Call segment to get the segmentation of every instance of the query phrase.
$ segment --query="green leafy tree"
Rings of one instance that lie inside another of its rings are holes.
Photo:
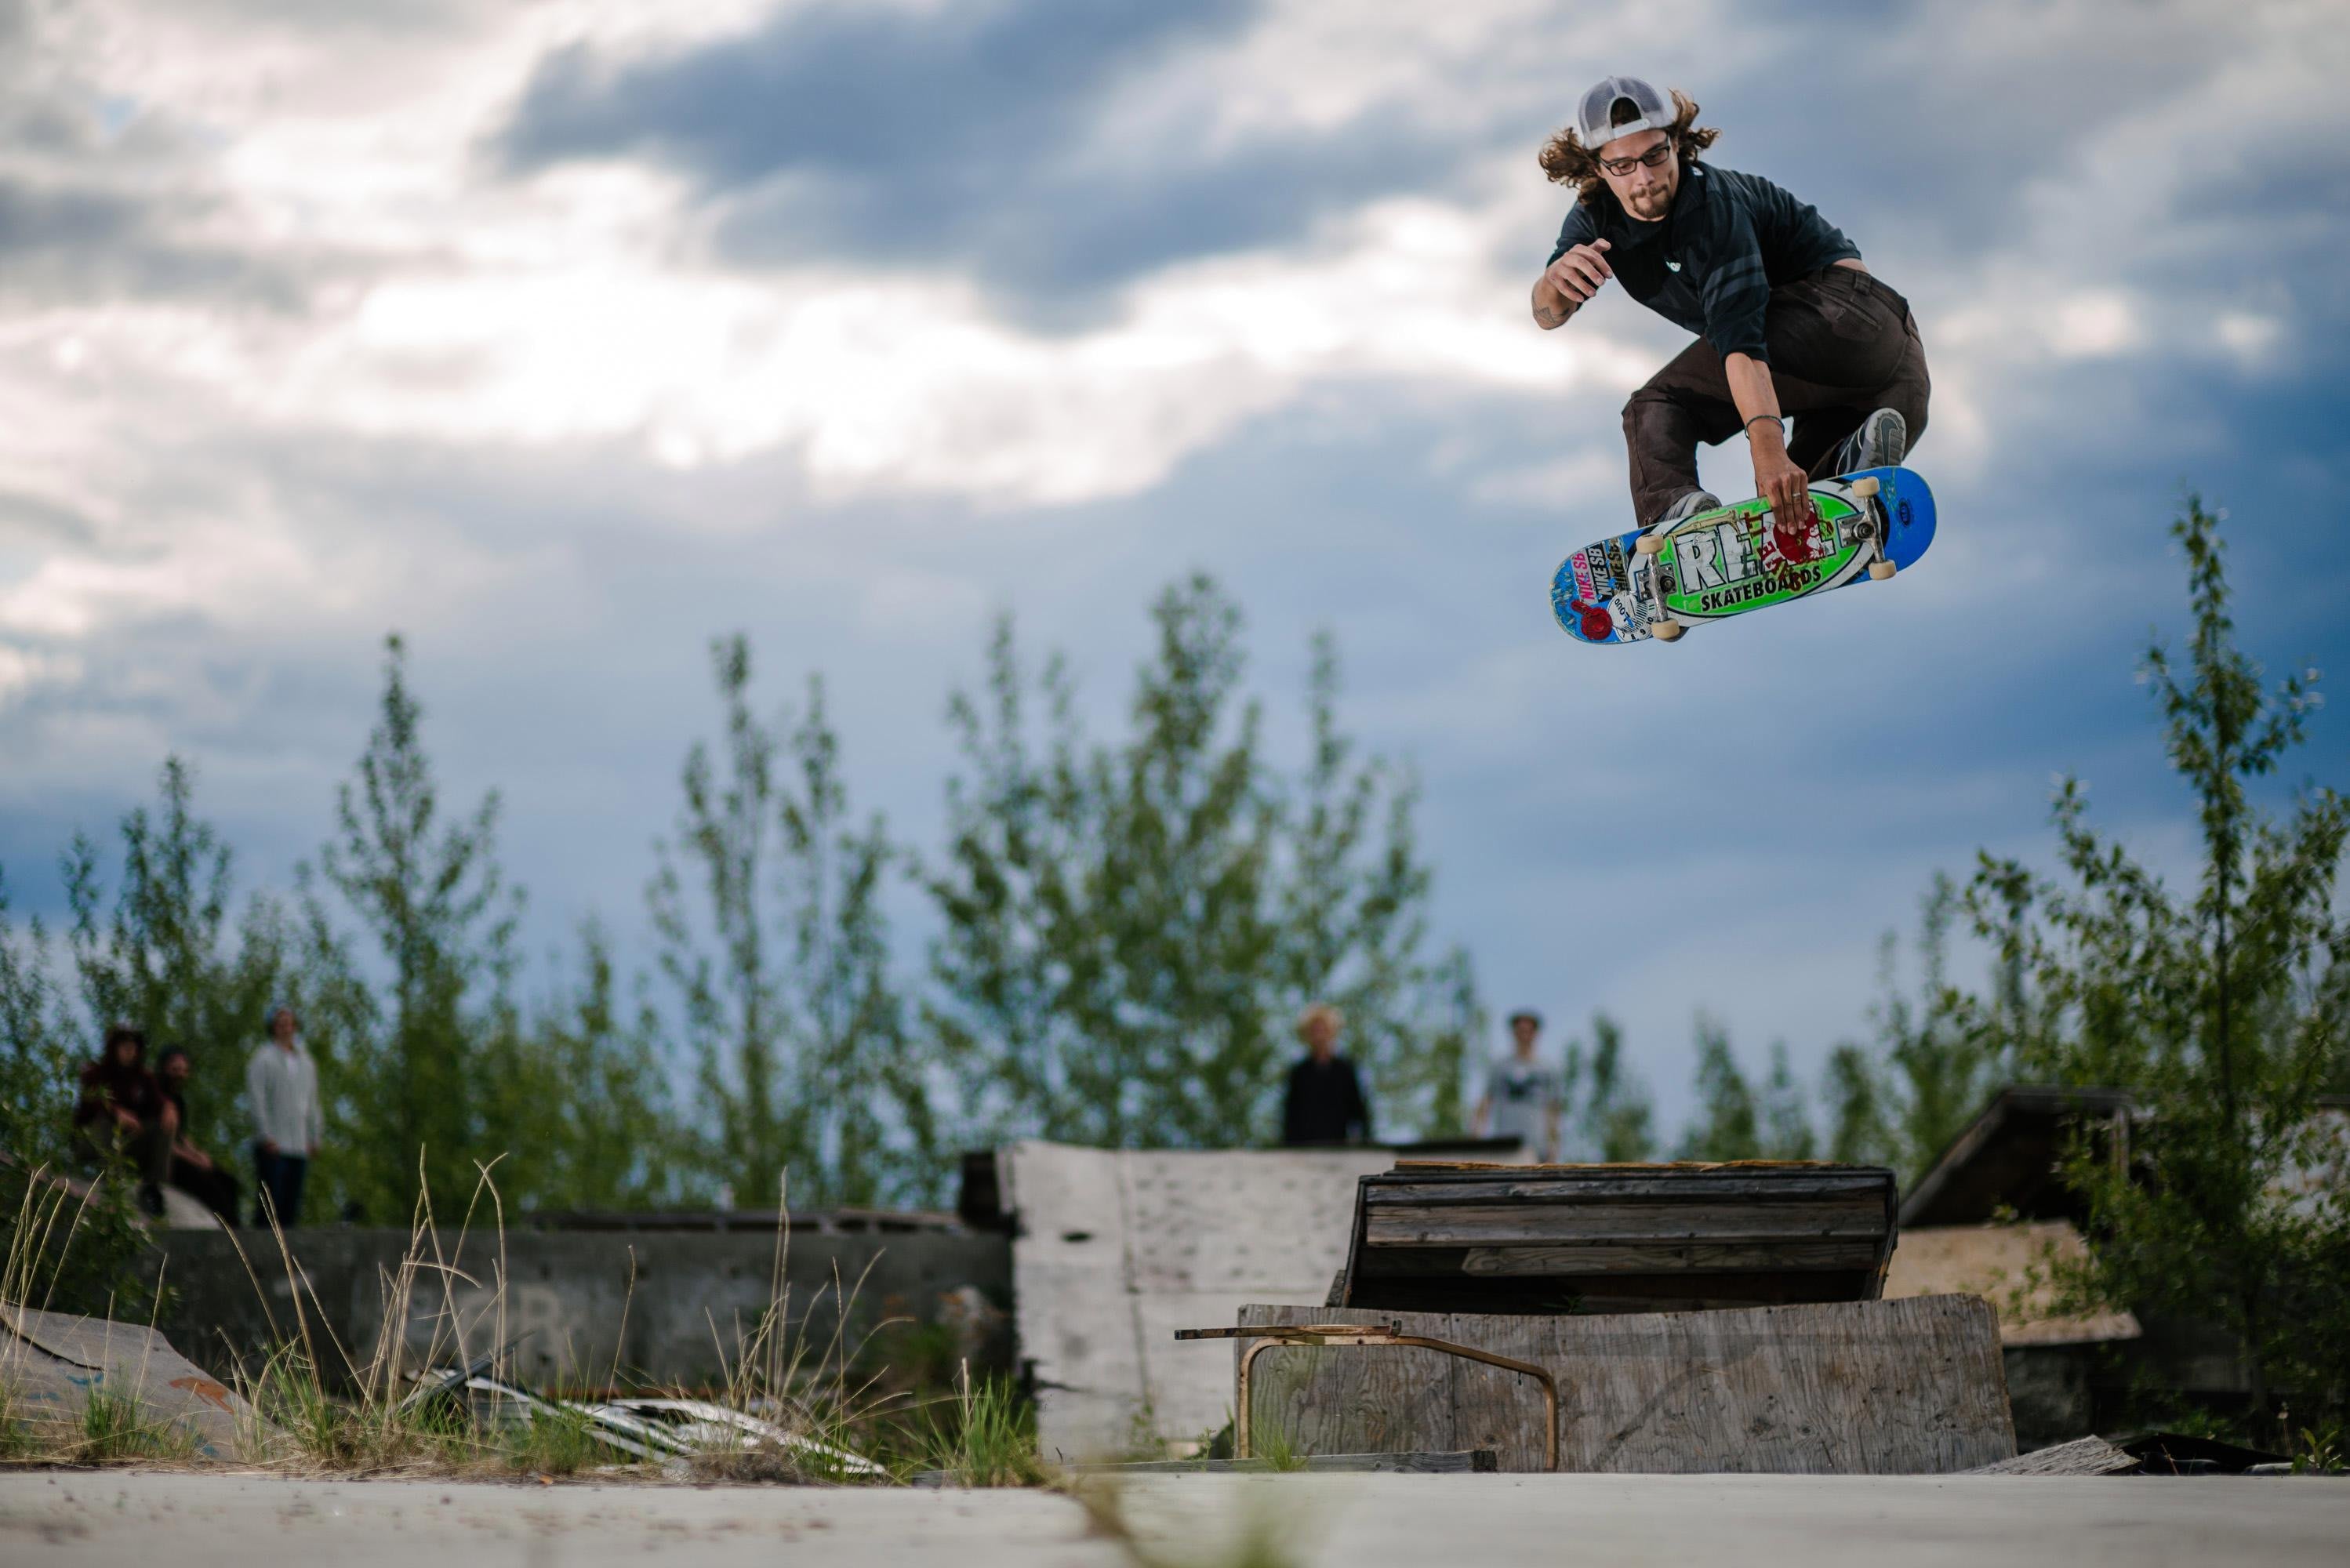
[[[1719,1161],[1762,1158],[1763,1151],[1761,1106],[1756,1092],[1733,1054],[1726,1029],[1716,1020],[1700,1013],[1695,1029],[1699,1057],[1694,1077],[1700,1102],[1700,1118],[1685,1130],[1676,1156],[1683,1159]]]
[[[511,1075],[492,1086],[491,1121],[510,1129],[510,1142],[496,1173],[502,1189],[541,1208],[618,1210],[646,1208],[701,1195],[688,1163],[660,1022],[647,997],[626,998],[608,934],[591,919],[579,929],[577,963],[528,1025]]]
[[[1885,1097],[1884,1076],[1877,1063],[1863,1047],[1846,1041],[1833,1047],[1825,1075],[1824,1094],[1830,1119],[1825,1139],[1828,1158],[1841,1163],[1896,1165],[1898,1173],[1903,1169]]]
[[[1949,944],[1952,921],[1963,912],[1961,892],[1947,876],[1937,876],[1922,903],[1919,929],[1914,944],[1919,979],[1913,996],[1900,987],[1897,939],[1887,934],[1880,961],[1880,995],[1868,1010],[1875,1037],[1869,1047],[1842,1044],[1831,1054],[1825,1089],[1830,1127],[1828,1144],[1837,1158],[1891,1164],[1905,1184],[1917,1180],[2016,1071],[2006,1043],[2027,1030],[2033,1000],[2011,958],[1994,962],[1989,995],[1978,998],[1959,989],[1949,976]],[[2012,923],[2015,911],[2002,898],[1999,916],[2002,928]]]
[[[2340,1118],[2320,1116],[2317,1096],[2344,1072],[2350,941],[2334,900],[2350,808],[2331,788],[2307,787],[2281,820],[2252,799],[2248,784],[2275,772],[2301,742],[2316,701],[2314,670],[2270,689],[2234,638],[2218,520],[2193,499],[2173,530],[2188,563],[2194,630],[2183,669],[2158,644],[2144,668],[2163,714],[2168,759],[2195,802],[2202,859],[2193,888],[2176,890],[2090,824],[2084,789],[2066,779],[2054,801],[2060,875],[2043,877],[2015,860],[1986,857],[1968,896],[1978,926],[2016,976],[2018,997],[1989,999],[1980,1011],[2008,1024],[2004,1044],[2025,1073],[2049,1081],[2126,1086],[2137,1101],[2123,1127],[2077,1140],[2066,1174],[2089,1204],[2089,1263],[2075,1282],[2095,1297],[2151,1313],[2217,1323],[2237,1339],[2251,1382],[2255,1423],[2266,1424],[2278,1389],[2293,1390],[2297,1411],[2315,1401],[2350,1416],[2350,1192]]]
[[[1458,947],[1424,964],[1432,869],[1419,856],[1414,818],[1419,797],[1417,780],[1378,757],[1357,761],[1357,743],[1341,730],[1336,714],[1343,683],[1335,639],[1324,631],[1314,636],[1307,692],[1309,757],[1281,816],[1275,888],[1279,976],[1288,1002],[1299,1008],[1318,998],[1337,1004],[1349,1018],[1349,1052],[1375,1067],[1385,1116],[1429,1131],[1456,1130],[1464,1124],[1461,1087],[1470,1043],[1484,1034],[1485,1020],[1468,955]]]
[[[1767,1158],[1801,1160],[1815,1158],[1818,1152],[1818,1138],[1812,1124],[1806,1093],[1794,1075],[1784,1042],[1774,1042],[1771,1047],[1769,1071],[1760,1097],[1762,1145]]]
[[[57,957],[45,924],[35,917],[19,928],[12,913],[5,876],[0,874],[0,1298],[61,1312],[143,1319],[157,1303],[146,1224],[134,1207],[135,1174],[124,1161],[105,1161],[75,1137],[71,1120],[80,1066],[97,1054],[98,1039],[57,980]],[[82,1193],[68,1189],[60,1177],[95,1179]]]
[[[751,650],[741,635],[713,644],[713,667],[726,723],[722,753],[697,741],[681,772],[685,801],[675,840],[664,843],[648,899],[684,1040],[716,1127],[701,1156],[708,1171],[748,1201],[776,1193],[788,1170],[795,1201],[864,1203],[934,1197],[940,1179],[930,1076],[906,1026],[905,1006],[891,977],[889,928],[880,898],[898,854],[878,815],[859,827],[851,815],[820,679],[810,678],[807,704],[796,722],[763,720],[751,707]]]
[[[338,787],[335,835],[320,852],[317,877],[302,876],[311,1004],[303,1018],[307,1046],[317,1056],[329,1127],[318,1172],[331,1190],[380,1223],[405,1219],[417,1199],[420,1173],[436,1205],[463,1204],[475,1189],[478,1168],[514,1148],[515,1129],[494,1115],[520,1055],[520,1022],[511,997],[520,895],[508,889],[495,855],[499,798],[494,790],[468,815],[452,821],[443,810],[422,733],[422,708],[409,688],[404,641],[389,637],[378,717],[352,780]],[[359,925],[356,936],[337,923],[328,891]]]
[[[161,768],[156,808],[136,807],[120,820],[120,876],[109,898],[99,846],[86,833],[74,836],[62,865],[71,919],[67,940],[85,1014],[94,1033],[113,1020],[130,1021],[147,1032],[151,1057],[171,1044],[192,1053],[191,1114],[210,1117],[193,1130],[217,1158],[242,1141],[239,1116],[246,1052],[264,1036],[263,1012],[272,1000],[293,994],[298,981],[298,933],[282,903],[255,895],[233,925],[233,859],[230,847],[193,809],[194,769],[175,755]]]
[[[19,927],[13,913],[5,872],[0,867],[0,1147],[23,1164],[62,1167],[76,1156],[69,1120],[78,1095],[76,1075],[82,1063],[97,1054],[98,1043],[75,1018],[66,992],[58,982],[49,931],[36,915]],[[14,1225],[14,1212],[1,1218]]]
[[[36,916],[18,927],[12,913],[5,875],[0,873],[0,1299],[60,1312],[143,1321],[157,1304],[146,1225],[134,1206],[135,1175],[123,1161],[93,1171],[93,1153],[76,1140],[71,1124],[80,1066],[97,1054],[98,1042],[75,1016],[68,992],[57,981],[49,934]],[[57,1177],[98,1177],[85,1199],[68,1191]]]
[[[1113,745],[1085,735],[1066,664],[1048,659],[1032,684],[1019,662],[1008,618],[990,643],[985,701],[958,692],[948,713],[966,766],[947,786],[948,848],[922,877],[942,917],[926,1023],[964,1085],[966,1110],[983,1137],[1035,1133],[1105,1146],[1224,1146],[1272,1130],[1295,1012],[1310,1000],[1334,1001],[1349,1017],[1342,1047],[1364,1071],[1383,1132],[1459,1125],[1461,1064],[1482,1019],[1464,956],[1422,957],[1429,875],[1412,836],[1413,785],[1379,759],[1360,760],[1337,725],[1338,663],[1329,642],[1316,641],[1308,692],[1309,758],[1294,778],[1263,756],[1262,706],[1243,695],[1240,611],[1208,578],[1197,576],[1167,588],[1151,607],[1156,649],[1138,672],[1126,739]]]
[[[1701,1013],[1697,1023],[1698,1064],[1695,1075],[1700,1115],[1685,1131],[1677,1154],[1679,1158],[1711,1161],[1751,1159],[1807,1159],[1816,1158],[1818,1140],[1811,1121],[1805,1093],[1794,1075],[1784,1043],[1774,1043],[1770,1051],[1768,1074],[1759,1090],[1738,1062],[1726,1030],[1720,1022]]]
[[[1625,1059],[1621,1026],[1606,1012],[1594,1014],[1589,1052],[1579,1039],[1569,1043],[1565,1059],[1565,1092],[1570,1105],[1565,1120],[1573,1134],[1572,1143],[1579,1156],[1613,1163],[1646,1162],[1656,1158],[1657,1145],[1653,1107],[1647,1089]]]

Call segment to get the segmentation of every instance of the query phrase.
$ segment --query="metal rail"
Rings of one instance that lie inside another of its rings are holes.
[[[1247,1339],[1254,1341],[1240,1355],[1233,1455],[1240,1459],[1251,1459],[1251,1387],[1253,1365],[1263,1353],[1280,1345],[1424,1348],[1512,1371],[1537,1380],[1546,1403],[1544,1427],[1546,1470],[1558,1469],[1557,1391],[1554,1376],[1544,1367],[1468,1345],[1403,1333],[1397,1323],[1366,1324],[1331,1324],[1300,1325],[1270,1325],[1176,1330],[1176,1340]]]

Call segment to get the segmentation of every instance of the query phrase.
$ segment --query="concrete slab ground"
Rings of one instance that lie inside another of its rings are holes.
[[[1152,1562],[1222,1568],[1244,1529],[1270,1530],[1290,1545],[1283,1561],[1311,1568],[1448,1568],[1451,1563],[1766,1568],[2153,1568],[2258,1563],[2275,1568],[2350,1563],[2350,1480],[2310,1478],[2137,1479],[1292,1475],[1161,1477],[1128,1481],[1120,1496]],[[1042,1492],[834,1489],[496,1485],[407,1481],[297,1481],[263,1476],[117,1471],[24,1471],[0,1476],[0,1563],[62,1567],[140,1563],[201,1568],[294,1563],[346,1568],[452,1568],[456,1563],[546,1568],[667,1562],[855,1568],[933,1564],[972,1568],[1142,1568],[1118,1542],[1089,1531],[1086,1511],[1068,1500]]]

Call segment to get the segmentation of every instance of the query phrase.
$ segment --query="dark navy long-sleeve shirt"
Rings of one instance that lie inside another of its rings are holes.
[[[1283,1143],[1293,1145],[1367,1141],[1371,1135],[1371,1113],[1354,1064],[1344,1056],[1333,1056],[1326,1064],[1308,1055],[1292,1066],[1284,1103]]]
[[[1768,363],[1763,324],[1770,289],[1860,254],[1849,239],[1809,205],[1766,179],[1687,160],[1672,205],[1664,219],[1652,223],[1633,221],[1606,189],[1570,209],[1550,258],[1554,262],[1573,245],[1607,239],[1607,261],[1630,296],[1686,329],[1700,335],[1724,356],[1738,351]]]

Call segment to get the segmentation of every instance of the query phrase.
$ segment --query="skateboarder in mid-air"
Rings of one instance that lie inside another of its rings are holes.
[[[1583,95],[1575,124],[1548,141],[1540,160],[1550,179],[1580,191],[1531,298],[1534,319],[1547,330],[1565,324],[1613,278],[1642,304],[1700,337],[1633,395],[1623,411],[1635,512],[1640,526],[1671,524],[1721,504],[1700,487],[1695,450],[1745,432],[1757,490],[1783,522],[1813,515],[1807,480],[1899,463],[1925,429],[1929,382],[1921,341],[1905,298],[1868,273],[1853,242],[1809,206],[1770,181],[1700,162],[1720,132],[1694,126],[1699,106],[1677,91],[1669,99],[1638,78],[1611,76]]]

